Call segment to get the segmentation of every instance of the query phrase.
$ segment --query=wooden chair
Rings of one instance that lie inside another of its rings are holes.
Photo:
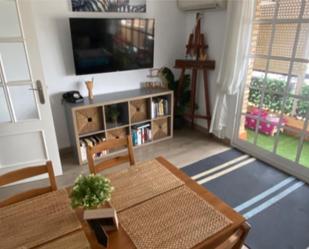
[[[91,173],[96,174],[101,171],[108,168],[127,162],[129,162],[131,166],[135,164],[132,141],[131,135],[128,136],[124,138],[113,139],[102,142],[94,146],[88,146],[87,149],[87,157],[89,169]],[[115,149],[123,146],[128,148],[128,154],[124,156],[120,156],[95,164],[93,156],[94,155],[105,150]]]
[[[22,180],[32,177],[47,173],[49,176],[50,186],[48,187],[39,188],[30,190],[17,194],[2,201],[0,201],[0,208],[20,201],[40,195],[46,193],[57,190],[56,180],[53,169],[52,162],[48,160],[45,165],[29,167],[20,169],[15,171],[12,171],[0,176],[0,186],[2,186]]]

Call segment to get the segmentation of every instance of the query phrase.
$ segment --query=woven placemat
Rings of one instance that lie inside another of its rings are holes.
[[[30,248],[35,247],[81,228],[81,225],[74,211],[71,209],[68,196],[66,191],[64,189],[55,191],[32,198],[15,204],[4,207],[0,209],[0,249],[19,248]]]
[[[232,222],[222,214],[214,209],[213,207],[186,186],[183,186],[163,194],[131,208],[123,211],[118,214],[120,223],[138,249],[155,249],[159,248],[170,249],[187,249],[191,248],[230,225]]]
[[[50,242],[42,246],[37,247],[37,249],[89,249],[91,248],[85,235],[83,231],[81,230],[80,230]]]
[[[126,209],[151,198],[178,187],[185,184],[156,160],[150,160],[136,165],[122,171],[108,175],[107,176],[111,181],[112,186],[116,189],[112,192],[111,202],[112,206],[118,211]]]

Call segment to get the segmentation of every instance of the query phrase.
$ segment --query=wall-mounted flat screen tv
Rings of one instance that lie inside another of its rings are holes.
[[[148,68],[153,68],[154,41],[154,19],[149,19],[123,18],[119,19],[79,18],[70,18],[70,24],[73,52],[74,57],[75,71],[77,75],[128,70]]]

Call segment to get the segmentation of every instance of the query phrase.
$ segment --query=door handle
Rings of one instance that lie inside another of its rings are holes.
[[[37,91],[38,93],[39,99],[41,104],[45,104],[45,98],[43,89],[42,84],[43,83],[39,80],[36,81],[37,88],[31,88],[28,90]]]

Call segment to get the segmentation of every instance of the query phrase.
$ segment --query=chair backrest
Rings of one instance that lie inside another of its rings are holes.
[[[0,176],[0,186],[2,186],[22,180],[43,174],[48,173],[50,184],[50,186],[41,188],[33,189],[17,194],[8,198],[4,200],[0,201],[0,207],[6,206],[14,203],[46,193],[53,191],[57,189],[56,181],[53,169],[52,162],[48,160],[45,165],[23,168],[18,170],[9,172]]]
[[[113,139],[105,141],[102,142],[94,146],[88,146],[87,149],[87,158],[88,162],[89,170],[91,173],[95,174],[103,170],[129,161],[130,165],[134,165],[135,163],[131,134],[126,137],[124,138]],[[105,150],[110,150],[119,148],[121,147],[127,147],[128,153],[127,155],[122,156],[118,156],[114,158],[103,161],[96,164],[95,163],[94,159],[94,155],[101,152]]]

